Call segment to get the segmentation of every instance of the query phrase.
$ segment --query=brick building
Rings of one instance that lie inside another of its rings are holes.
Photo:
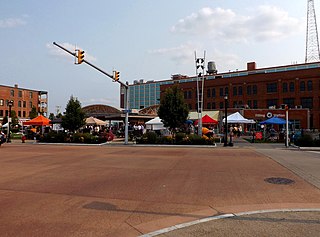
[[[13,104],[11,110],[16,112],[16,114],[20,120],[28,119],[31,111],[34,106],[40,114],[41,111],[46,117],[48,112],[47,108],[48,98],[48,92],[44,91],[40,91],[34,90],[29,89],[19,88],[17,84],[13,86],[15,87],[0,85],[0,123],[2,123],[4,117],[9,115],[9,109],[8,102],[12,100]]]
[[[203,110],[218,110],[223,111],[224,105],[224,96],[228,93],[229,112],[242,110],[242,112],[247,118],[251,118],[257,120],[263,120],[267,117],[255,117],[256,114],[266,114],[272,110],[277,114],[283,113],[283,104],[288,105],[290,109],[289,114],[290,119],[295,120],[299,128],[320,128],[320,62],[312,63],[298,64],[265,68],[257,68],[255,62],[251,62],[247,64],[247,70],[214,74],[210,74],[204,75],[205,81],[203,95]],[[185,100],[191,111],[197,111],[197,77],[190,77],[175,75],[169,80],[143,82],[129,85],[130,95],[129,93],[130,108],[135,108],[140,109],[145,107],[145,102],[150,93],[153,100],[159,103],[161,94],[169,87],[177,83],[183,92]]]

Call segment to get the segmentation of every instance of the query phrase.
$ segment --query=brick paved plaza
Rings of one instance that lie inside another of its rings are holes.
[[[4,144],[0,149],[0,233],[5,236],[136,236],[176,224],[194,220],[213,215],[233,212],[280,208],[320,208],[320,191],[281,165],[253,149],[243,148],[193,148],[114,146],[77,146],[18,144]],[[295,180],[292,185],[279,185],[267,183],[263,180],[270,177],[281,177]]]

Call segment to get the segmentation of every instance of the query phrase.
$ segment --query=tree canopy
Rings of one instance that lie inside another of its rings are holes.
[[[188,107],[184,100],[184,98],[182,92],[179,87],[176,85],[166,89],[165,92],[164,96],[161,98],[158,113],[158,115],[164,124],[164,126],[169,128],[170,130],[174,132],[176,128],[180,127],[184,124],[188,117],[189,111]]]
[[[36,118],[38,115],[38,114],[37,110],[35,106],[33,106],[31,110],[29,115],[30,119]]]
[[[61,124],[64,129],[68,129],[69,131],[73,132],[85,125],[85,113],[82,111],[81,104],[78,100],[78,99],[72,96],[71,96],[69,101],[68,102],[66,107],[66,111],[63,117],[62,118],[62,124]]]

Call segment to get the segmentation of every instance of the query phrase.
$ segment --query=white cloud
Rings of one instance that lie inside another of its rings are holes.
[[[184,64],[190,61],[190,58],[193,58],[194,52],[196,48],[199,48],[196,44],[192,43],[184,43],[186,44],[182,44],[176,47],[166,48],[157,49],[153,50],[151,50],[148,52],[152,54],[165,55],[169,55],[169,56],[173,62],[174,61],[177,64]]]
[[[20,18],[9,18],[1,20],[0,21],[0,28],[12,28],[24,25],[26,25],[26,21]]]
[[[49,50],[49,54],[53,56],[62,58],[66,58],[70,59],[71,55],[65,51],[59,48],[51,43],[47,43],[45,47]],[[66,42],[64,43],[58,44],[60,45],[73,53],[75,52],[75,49],[80,49],[84,50],[80,47],[76,47],[75,45]],[[85,59],[91,62],[96,61],[97,61],[97,59],[86,52],[85,53]]]
[[[210,38],[219,39],[225,41],[251,41],[249,40],[259,41],[276,40],[291,36],[302,32],[304,28],[304,20],[290,17],[287,12],[276,7],[272,6],[261,6],[254,10],[253,8],[250,15],[242,15],[235,13],[232,9],[212,8],[202,8],[197,13],[193,13],[185,18],[181,19],[171,28],[171,32],[183,34],[195,35],[200,37],[209,36]]]

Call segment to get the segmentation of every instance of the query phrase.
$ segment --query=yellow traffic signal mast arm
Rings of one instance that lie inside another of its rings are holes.
[[[83,56],[81,63],[85,63],[94,68],[102,73],[106,75],[112,79],[119,83],[126,88],[128,88],[128,85],[127,84],[120,81],[119,78],[119,71],[118,74],[118,80],[115,80],[115,77],[106,72],[89,62],[84,59],[84,57]],[[75,57],[79,57],[78,56],[77,54],[70,51],[66,49],[60,45],[55,42],[53,42],[54,45],[58,47],[67,52]],[[83,53],[84,55],[84,51],[82,51]],[[78,64],[80,64],[79,62]]]

